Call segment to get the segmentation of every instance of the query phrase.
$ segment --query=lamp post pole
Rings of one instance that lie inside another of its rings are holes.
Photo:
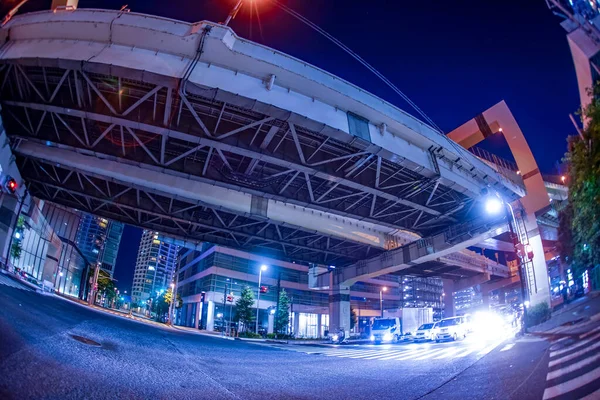
[[[255,333],[258,334],[258,328],[259,310],[260,294],[261,290],[261,286],[262,272],[267,270],[267,266],[263,264],[260,268],[259,273],[258,288],[257,299],[256,314],[255,329]]]
[[[244,0],[239,0],[234,7],[233,7],[228,16],[223,24],[224,26],[228,26],[228,25],[232,19],[234,19],[241,8],[243,1]]]
[[[381,317],[385,316],[384,315],[383,306],[383,292],[387,291],[387,287],[383,287],[380,291],[380,305]]]
[[[519,254],[519,249],[520,239],[515,231],[516,231],[516,219],[511,205],[506,202],[507,206],[505,210],[506,211],[510,234],[512,239],[515,252],[517,257],[518,263],[518,272],[520,280],[520,285],[522,302],[523,306],[523,319],[521,322],[521,330],[523,334],[527,332],[526,324],[527,308],[526,302],[529,303],[526,296],[525,277],[524,270],[523,266],[524,262],[522,255]]]

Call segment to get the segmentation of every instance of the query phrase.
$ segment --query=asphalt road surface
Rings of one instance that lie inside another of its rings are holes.
[[[227,340],[156,327],[93,310],[66,300],[20,289],[0,283],[0,399],[372,399],[543,399],[550,356],[549,343],[537,338],[481,340],[470,338],[455,343],[339,346],[269,345]]]

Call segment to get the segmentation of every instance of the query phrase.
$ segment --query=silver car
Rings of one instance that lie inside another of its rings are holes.
[[[414,341],[425,341],[434,340],[434,336],[433,331],[434,323],[428,323],[421,325],[415,333],[414,336]]]

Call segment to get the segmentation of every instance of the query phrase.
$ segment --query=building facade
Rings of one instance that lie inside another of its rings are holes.
[[[259,289],[259,270],[263,264],[268,268],[262,273],[260,285],[263,289],[258,306],[259,310],[259,331],[265,333],[273,332],[273,318],[272,313],[277,303],[277,286],[279,280],[281,289],[285,289],[290,301],[290,323],[287,330],[297,337],[310,338],[323,337],[329,326],[329,291],[316,291],[308,288],[308,265],[283,261],[228,248],[205,243],[200,250],[181,249],[179,260],[177,293],[182,296],[183,306],[177,311],[176,324],[212,331],[222,330],[233,320],[236,310],[235,302],[240,296],[242,289],[247,286],[253,290],[256,300]],[[357,283],[351,287],[351,306],[359,321],[354,331],[361,331],[368,324],[367,320],[381,315],[380,293],[383,301],[384,315],[394,315],[402,306],[399,276],[388,275]],[[232,302],[227,301],[227,295],[232,296]]]
[[[132,303],[137,304],[143,303],[156,296],[161,290],[166,290],[171,283],[177,262],[179,246],[165,242],[158,232],[144,230],[142,236],[137,257],[131,294]]]
[[[123,223],[109,220],[89,214],[83,214],[79,227],[76,241],[78,246],[85,258],[95,263],[112,276],[113,276],[118,251],[124,227]]]

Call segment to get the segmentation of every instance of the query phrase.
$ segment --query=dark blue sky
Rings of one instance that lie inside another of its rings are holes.
[[[542,0],[515,2],[499,2],[466,0],[459,2],[442,1],[326,0],[279,0],[315,23],[346,44],[391,80],[435,121],[445,131],[451,130],[501,100],[505,100],[525,133],[542,172],[552,173],[555,162],[560,160],[566,148],[566,136],[575,132],[567,116],[578,108],[578,97],[575,74],[564,31]],[[399,97],[356,62],[328,41],[282,11],[269,4],[270,0],[255,0],[259,11],[260,27],[255,13],[251,16],[247,5],[230,25],[238,34],[302,59],[348,80],[384,98],[409,112],[415,114]],[[191,22],[202,20],[223,21],[236,0],[187,1],[181,0],[154,1],[150,0],[80,0],[80,6],[117,9],[126,2],[132,11],[159,15]],[[116,268],[120,286],[130,285],[140,232],[134,229],[126,229]],[[46,7],[51,1],[31,0],[30,9]],[[486,147],[506,145],[502,139],[494,138],[495,143],[487,143]]]

